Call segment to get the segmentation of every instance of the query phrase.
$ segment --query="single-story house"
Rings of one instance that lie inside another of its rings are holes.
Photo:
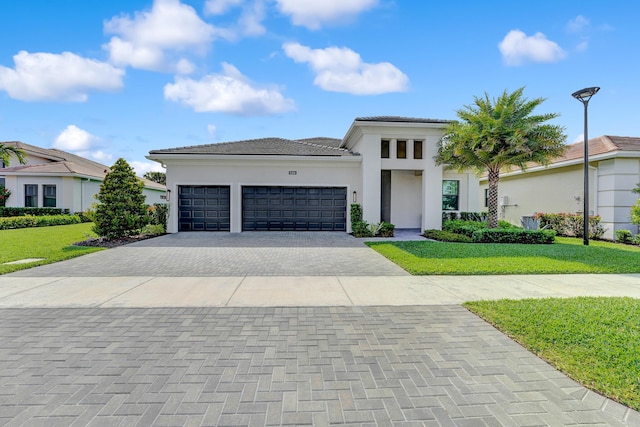
[[[13,207],[55,207],[65,209],[72,213],[85,211],[96,201],[94,197],[99,191],[101,184],[110,167],[61,150],[42,148],[20,142],[2,142],[2,144],[16,147],[24,151],[26,155],[26,164],[22,165],[14,156],[8,167],[0,163],[0,184],[12,192],[6,202],[6,206]],[[146,204],[164,203],[166,195],[166,186],[141,178],[145,186],[143,191]]]
[[[441,227],[443,210],[463,211],[474,210],[480,204],[478,178],[472,173],[445,172],[441,166],[436,166],[433,159],[437,151],[436,145],[448,121],[419,118],[385,116],[356,118],[342,139],[323,137],[300,139],[267,138],[154,150],[146,157],[167,167],[167,199],[170,203],[168,232],[191,231],[218,231],[321,230],[350,232],[350,204],[361,204],[364,220],[370,223],[391,222],[398,228],[428,229]]]
[[[516,169],[501,174],[499,185],[499,211],[501,218],[518,225],[522,216],[533,215],[537,212],[548,213],[583,213],[584,175],[584,142],[569,145],[564,155],[555,159],[547,166],[534,165],[523,171]],[[630,208],[638,201],[638,194],[631,192],[640,181],[640,138],[612,136],[605,135],[589,140],[589,214],[601,216],[601,224],[608,230],[603,237],[612,239],[615,235],[615,230],[624,229],[631,230],[634,234],[638,232],[637,226],[629,223]],[[487,177],[483,176],[480,180],[480,190],[484,203],[481,209],[486,209]]]

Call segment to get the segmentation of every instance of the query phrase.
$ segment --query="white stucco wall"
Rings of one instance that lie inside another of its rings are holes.
[[[225,156],[225,158],[196,158],[176,160],[162,160],[167,166],[167,179],[168,187],[171,191],[168,232],[173,233],[178,231],[178,208],[177,203],[178,187],[182,185],[230,185],[231,223],[231,232],[240,232],[242,228],[242,197],[241,192],[243,186],[318,186],[347,187],[347,225],[350,226],[349,207],[352,201],[352,194],[355,190],[359,196],[362,192],[360,181],[360,157],[330,159],[326,158],[318,159],[282,158],[265,164],[264,159],[256,158],[251,159],[246,156]]]
[[[499,218],[520,226],[520,217],[533,215],[538,212],[547,213],[575,213],[582,212],[583,172],[581,165],[576,165],[563,168],[545,170],[510,176],[502,176],[499,182],[498,190],[499,202],[506,200],[506,206],[499,204]],[[482,209],[486,211],[484,193],[489,183],[485,180],[480,183],[480,196],[479,200]],[[591,171],[591,184],[590,189],[594,187],[595,172]],[[593,211],[594,193],[592,189],[590,196],[591,206]]]
[[[520,216],[532,215],[537,212],[552,213],[583,213],[583,165],[574,165],[502,177],[499,183],[499,197],[508,196],[508,205],[503,209],[499,208],[499,213],[504,213],[504,219],[520,226]],[[631,191],[640,181],[640,161],[636,158],[613,158],[590,163],[589,174],[590,191],[589,195],[590,215],[600,215],[602,225],[607,229],[604,238],[614,239],[615,229],[628,229],[635,233],[639,232],[637,227],[629,223],[629,213],[639,196]],[[488,186],[486,179],[481,182],[479,193],[481,206],[484,207],[484,191]]]

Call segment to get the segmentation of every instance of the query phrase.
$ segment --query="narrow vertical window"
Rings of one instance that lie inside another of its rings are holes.
[[[459,210],[459,180],[444,180],[442,188],[442,210],[455,211]]]
[[[56,207],[56,186],[54,185],[43,185],[43,207]]]
[[[390,141],[388,140],[381,140],[381,158],[389,158],[390,156]]]
[[[415,140],[413,146],[414,144],[414,159],[423,159],[423,141],[419,140]]]
[[[38,186],[31,184],[27,184],[24,186],[25,192],[25,198],[24,207],[38,207]]]
[[[488,207],[489,195],[489,189],[485,189],[484,192],[484,206],[487,207]]]
[[[397,143],[397,158],[401,159],[405,159],[406,157],[406,141],[404,140],[398,140]]]

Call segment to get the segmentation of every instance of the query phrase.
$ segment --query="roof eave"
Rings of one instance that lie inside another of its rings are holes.
[[[210,160],[285,160],[312,161],[331,161],[346,162],[352,161],[361,162],[361,156],[357,155],[350,155],[346,156],[338,155],[274,155],[252,154],[243,155],[233,154],[186,153],[157,153],[151,152],[146,158],[150,160],[156,161],[162,164],[164,160],[182,160],[197,159],[201,160],[205,159]]]

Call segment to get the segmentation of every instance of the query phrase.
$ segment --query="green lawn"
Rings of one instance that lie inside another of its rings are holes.
[[[631,298],[580,297],[568,299],[541,299],[484,301],[464,303],[465,307],[474,312],[575,380],[596,391],[636,410],[640,410],[640,314],[640,300]]]
[[[640,247],[600,241],[591,241],[589,246],[583,246],[581,239],[558,237],[555,244],[545,245],[454,243],[427,241],[368,242],[369,246],[414,275],[478,275],[501,274],[546,274],[569,273],[640,273]]]
[[[0,275],[15,271],[36,266],[55,262],[79,256],[102,249],[93,247],[69,246],[76,242],[84,240],[91,236],[96,237],[91,231],[92,223],[70,225],[4,230],[0,231]],[[2,265],[4,263],[29,258],[44,258],[44,260],[26,264],[8,265]]]

